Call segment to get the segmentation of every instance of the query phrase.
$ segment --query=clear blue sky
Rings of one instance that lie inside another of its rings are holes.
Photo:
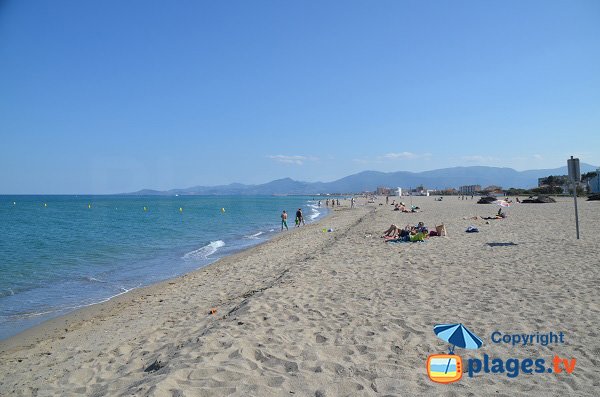
[[[564,166],[569,155],[578,155],[583,162],[600,165],[600,1],[146,1],[0,1],[0,193],[114,193],[148,188],[163,189],[232,183],[261,183],[286,176],[305,181],[330,181],[362,170],[419,171],[461,165],[509,166],[518,170]]]

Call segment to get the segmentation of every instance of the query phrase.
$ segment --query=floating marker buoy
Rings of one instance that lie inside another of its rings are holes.
[[[91,204],[88,204],[88,208],[91,208]]]
[[[13,202],[13,205],[16,205],[16,202]]]
[[[221,212],[225,213],[223,212],[225,212],[225,208],[221,208]]]
[[[44,207],[47,207],[47,203],[44,203]]]
[[[144,206],[143,209],[145,211],[147,211],[147,207]]]
[[[183,210],[181,206],[179,209],[179,212],[182,212]]]

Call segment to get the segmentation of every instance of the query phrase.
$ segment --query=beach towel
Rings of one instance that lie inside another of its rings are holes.
[[[385,242],[393,244],[410,243],[424,243],[427,241],[423,240],[413,241],[407,240],[398,239],[394,240],[389,240]]]
[[[413,242],[424,241],[425,237],[429,234],[425,231],[421,231],[423,232],[420,232],[410,236],[410,241]]]

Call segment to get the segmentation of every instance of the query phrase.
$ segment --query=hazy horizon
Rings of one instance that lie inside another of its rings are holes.
[[[145,190],[152,191],[167,191],[197,187],[210,187],[227,186],[232,184],[255,185],[262,185],[276,180],[291,179],[298,182],[315,183],[330,183],[346,177],[366,172],[381,172],[385,173],[406,172],[416,174],[424,172],[429,172],[454,168],[469,167],[483,167],[509,169],[519,172],[547,170],[555,170],[566,166],[566,160],[565,165],[551,168],[518,170],[510,167],[476,166],[460,166],[439,168],[421,171],[409,171],[401,170],[391,171],[363,170],[356,173],[345,175],[339,178],[332,180],[312,180],[314,181],[294,179],[288,176],[283,177],[251,184],[246,184],[236,181],[228,183],[223,183],[212,185],[205,185],[195,184],[184,186],[173,186],[166,189],[155,189],[151,187],[144,187],[130,191],[100,193],[78,192],[67,192],[45,193],[41,192],[31,193],[21,193],[7,192],[9,193],[0,192],[0,196],[16,196],[21,195],[25,196],[30,195],[44,196],[65,195],[80,195],[84,196],[89,195],[118,195],[132,193]],[[581,166],[586,165],[595,168],[600,168],[597,166],[581,162]],[[582,174],[586,171],[582,170]],[[458,186],[453,187],[458,188]]]

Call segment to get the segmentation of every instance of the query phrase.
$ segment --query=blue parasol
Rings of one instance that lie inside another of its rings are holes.
[[[483,342],[480,338],[469,330],[462,324],[439,324],[434,326],[434,332],[439,338],[453,345],[450,349],[450,354],[453,354],[454,348],[455,346],[468,349],[477,349],[482,346]]]

